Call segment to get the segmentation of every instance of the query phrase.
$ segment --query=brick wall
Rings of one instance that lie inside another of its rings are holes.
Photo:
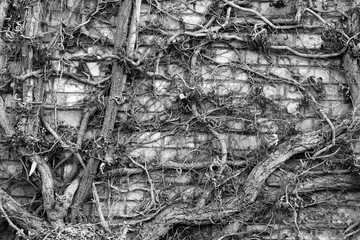
[[[141,74],[130,76],[124,95],[131,100],[121,105],[116,123],[118,140],[125,149],[122,155],[115,156],[119,163],[124,159],[124,154],[152,170],[148,178],[145,174],[132,174],[113,177],[108,181],[99,181],[97,185],[102,202],[102,208],[105,216],[114,219],[124,216],[132,216],[146,205],[150,197],[150,180],[153,184],[157,194],[172,201],[180,197],[185,201],[195,198],[196,189],[206,186],[207,182],[206,176],[195,177],[194,173],[197,165],[215,158],[220,149],[219,141],[205,128],[198,127],[194,132],[194,117],[188,112],[171,116],[179,108],[181,91],[184,87],[183,80],[188,81],[188,70],[175,61],[160,61],[158,74],[167,75],[167,80],[160,76],[150,77]],[[282,108],[286,117],[281,118],[271,115],[271,111],[265,114],[256,108],[252,111],[259,111],[258,118],[245,118],[240,113],[211,115],[212,111],[217,112],[215,106],[205,101],[202,111],[205,116],[220,127],[222,136],[228,148],[230,164],[240,165],[250,161],[246,157],[249,152],[264,147],[263,137],[275,133],[284,136],[283,128],[293,125],[296,131],[307,131],[320,128],[324,124],[315,111],[301,107],[304,96],[294,85],[270,81],[251,73],[255,71],[271,78],[290,79],[296,77],[300,83],[310,78],[321,79],[326,94],[320,104],[329,118],[334,119],[348,113],[351,108],[341,89],[341,84],[345,82],[345,76],[341,66],[341,58],[320,59],[299,57],[287,51],[271,51],[267,54],[245,49],[238,41],[231,41],[236,51],[219,39],[206,46],[204,54],[212,58],[212,63],[203,60],[198,60],[197,71],[199,73],[198,88],[204,96],[212,96],[225,102],[232,101],[233,105],[252,104],[246,97],[257,88],[261,88],[263,97],[277,104],[277,108]],[[53,60],[53,67],[59,70],[59,76],[51,77],[46,85],[46,96],[45,107],[48,120],[56,130],[68,125],[70,131],[75,131],[79,126],[85,103],[91,98],[98,98],[102,102],[101,96],[94,96],[96,87],[77,81],[60,71],[77,74],[85,66],[90,71],[93,81],[99,81],[107,76],[106,64],[97,61],[91,62]],[[142,5],[140,26],[144,29],[151,23],[171,31],[192,30],[206,21],[205,16],[212,1],[208,0],[199,0],[187,5],[180,1],[158,1],[162,9],[171,11],[181,22],[161,12],[154,6],[144,1]],[[305,15],[303,24],[314,28],[278,31],[269,32],[269,41],[274,45],[285,45],[303,53],[317,53],[322,47],[321,28],[315,28],[322,25],[317,19],[310,15]],[[1,151],[0,176],[3,188],[10,189],[11,194],[23,204],[30,203],[34,195],[40,190],[26,181],[17,181],[29,167],[29,163],[22,162],[4,147]],[[294,18],[295,4],[290,4],[285,8],[277,9],[270,6],[270,1],[254,1],[251,5],[270,20]],[[137,51],[140,56],[148,49],[154,51],[155,44],[164,41],[166,37],[150,35],[148,31],[139,32]],[[84,48],[73,53],[66,53],[64,58],[87,54],[103,55],[111,52],[111,47],[98,46],[96,41],[84,40]],[[113,41],[114,29],[100,21],[95,21],[87,30],[102,41]],[[231,17],[240,29],[247,22],[263,22],[250,14],[245,15],[236,9]],[[50,24],[47,30],[57,29],[61,15],[60,7],[55,4],[50,10],[48,17]],[[349,216],[349,209],[338,208],[331,219],[325,221],[342,223],[357,216]],[[13,94],[3,95],[9,112],[14,112],[19,104]],[[350,1],[335,1],[327,1],[331,11],[335,5],[345,12],[350,6]],[[326,21],[336,23],[342,18],[338,11],[321,15]],[[88,140],[98,138],[99,128],[94,126],[85,134]],[[238,33],[234,30],[224,33],[230,35],[235,34],[244,39],[249,33]],[[96,215],[96,210],[90,202],[84,209]],[[78,13],[72,17],[72,22],[78,22],[82,15]],[[178,164],[189,165],[189,169],[180,169]],[[87,1],[88,7],[93,7],[96,1]],[[315,1],[320,10],[322,1]],[[109,17],[109,21],[113,24],[116,18]],[[121,163],[117,164],[111,168],[121,167]],[[349,196],[353,200],[359,197]],[[306,211],[302,217],[306,220]],[[65,168],[66,164],[59,168]]]

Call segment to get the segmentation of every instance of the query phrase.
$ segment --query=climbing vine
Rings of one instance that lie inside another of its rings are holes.
[[[11,188],[1,187],[0,210],[8,223],[21,237],[29,239],[85,239],[92,238],[123,239],[191,239],[208,234],[208,239],[224,239],[274,238],[273,230],[298,238],[307,232],[299,217],[301,209],[317,204],[310,195],[315,191],[352,189],[358,178],[350,174],[357,171],[356,148],[353,143],[358,139],[358,90],[353,81],[357,79],[358,33],[351,19],[358,14],[355,7],[346,12],[329,3],[271,1],[268,7],[277,11],[291,7],[289,17],[266,16],[256,4],[248,1],[186,1],[172,2],[147,0],[139,1],[4,1],[0,12],[2,32],[1,81],[0,118],[3,145],[19,158],[25,170],[16,180],[30,182],[37,191],[32,202],[25,206],[18,206],[8,193]],[[344,58],[343,67],[347,72],[347,82],[340,85],[336,92],[353,106],[353,114],[334,117],[326,106],[328,83],[319,75],[302,76],[295,64],[278,64],[282,54],[309,60],[321,66],[320,60]],[[295,37],[306,31],[321,31],[321,46],[314,49],[298,49],[278,40],[280,35]],[[63,80],[71,82],[75,87],[84,89],[84,97],[69,106],[53,88]],[[70,127],[58,121],[57,110],[79,110],[83,112],[78,126]],[[111,210],[123,205],[132,191],[143,192],[134,207],[113,214]],[[300,126],[311,114],[318,119],[315,128],[304,132]],[[348,236],[354,235],[353,226],[336,226],[331,229],[341,230]],[[336,13],[340,23],[334,24],[328,20],[329,13]],[[337,174],[322,179],[314,177],[330,172]],[[58,19],[56,25],[47,19]],[[331,160],[339,155],[342,161]],[[96,67],[100,70],[97,75],[93,74]]]

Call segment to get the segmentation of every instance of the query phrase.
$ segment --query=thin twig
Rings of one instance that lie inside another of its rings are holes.
[[[128,159],[137,166],[144,170],[145,174],[146,173],[148,180],[148,181],[150,185],[151,204],[149,207],[149,208],[156,205],[155,192],[155,188],[152,180],[149,173],[148,169],[142,165],[138,163],[134,160],[131,157],[127,156]]]
[[[105,220],[100,203],[100,201],[99,196],[97,192],[96,185],[95,183],[92,183],[92,191],[94,199],[97,209],[100,219],[100,223],[103,228],[104,228],[106,232],[111,232],[109,228],[109,225],[107,221]]]
[[[63,141],[59,135],[54,131],[50,125],[46,120],[42,109],[40,112],[40,118],[48,132],[57,140],[59,141],[62,147],[68,150],[72,153],[74,154],[74,155],[85,169],[86,166],[81,156],[77,150],[73,148]]]

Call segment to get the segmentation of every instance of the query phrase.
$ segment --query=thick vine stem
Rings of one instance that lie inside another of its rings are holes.
[[[49,212],[48,217],[53,226],[58,227],[63,227],[64,225],[64,218],[65,218],[70,207],[74,196],[78,188],[81,176],[82,176],[82,171],[78,176],[65,190],[63,194],[64,195],[57,196],[56,203],[53,209]]]
[[[54,184],[52,175],[51,170],[45,159],[41,157],[36,154],[29,153],[27,149],[23,147],[19,147],[18,150],[20,155],[28,157],[32,162],[37,164],[37,168],[40,173],[42,181],[42,191],[44,204],[44,208],[46,211],[50,211],[55,203],[54,196]],[[4,129],[5,133],[8,137],[12,137],[15,133],[15,132],[8,122],[7,120],[4,103],[0,96],[0,123],[2,128]]]
[[[10,195],[0,188],[0,200],[4,210],[5,210],[10,217],[11,218],[16,219],[16,223],[23,228],[34,232],[44,229],[48,228],[49,224],[38,217],[30,213],[17,203]]]
[[[324,132],[326,130],[318,130],[297,135],[290,140],[291,144],[287,141],[282,143],[278,145],[274,151],[266,158],[254,167],[254,168],[250,173],[247,179],[244,188],[248,203],[254,203],[262,188],[263,184],[270,175],[282,164],[290,158],[296,154],[301,153],[319,146],[325,143]],[[343,122],[335,127],[336,134],[340,134],[349,127],[350,121],[344,120]],[[332,131],[329,127],[327,131]]]
[[[127,77],[126,73],[124,71],[124,66],[119,62],[114,62],[112,72],[111,86],[109,100],[106,107],[104,119],[100,135],[102,136],[104,141],[107,142],[109,138],[112,138],[112,133],[113,131],[118,108],[118,100],[122,101],[123,92]],[[100,162],[98,159],[90,158],[86,166],[83,177],[80,182],[78,191],[76,193],[71,214],[71,221],[74,222],[79,212],[79,207],[87,196],[90,190]],[[128,38],[128,32],[129,28],[128,23],[130,22],[131,12],[133,5],[133,1],[124,1],[120,3],[116,24],[116,32],[115,51],[117,52],[121,51],[121,47],[125,45]],[[113,156],[106,155],[105,159],[109,160],[108,164],[111,164],[113,160]],[[133,24],[137,24],[135,20]]]
[[[24,238],[26,239],[30,239],[29,237],[24,234],[24,230],[19,228],[13,223],[4,209],[2,204],[2,200],[0,198],[0,211],[2,215],[3,215],[10,226],[17,231],[17,235],[19,235]]]

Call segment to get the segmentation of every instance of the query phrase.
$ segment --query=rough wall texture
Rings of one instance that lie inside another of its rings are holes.
[[[341,65],[341,57],[321,59],[300,57],[290,51],[273,49],[262,51],[262,45],[247,46],[237,41],[234,36],[244,39],[258,36],[256,26],[253,32],[241,32],[247,24],[262,23],[256,16],[234,9],[230,16],[236,25],[225,32],[209,34],[210,43],[205,40],[192,45],[196,36],[180,34],[167,44],[159,32],[166,30],[170,33],[195,29],[209,20],[205,17],[213,3],[209,0],[195,1],[144,1],[141,6],[140,29],[134,54],[139,60],[145,55],[149,62],[156,62],[158,67],[153,75],[137,74],[128,77],[125,93],[125,100],[120,106],[115,125],[118,144],[114,152],[116,163],[103,169],[106,174],[99,172],[97,187],[105,217],[115,222],[119,218],[134,216],[147,205],[153,195],[172,203],[180,199],[186,202],[199,198],[198,194],[211,183],[211,176],[205,174],[199,177],[197,170],[215,164],[221,157],[221,140],[227,145],[228,166],[249,166],[259,161],[252,154],[255,150],[264,155],[263,149],[286,138],[290,130],[304,132],[322,128],[326,123],[313,108],[304,107],[309,103],[296,86],[286,83],[286,79],[295,79],[301,83],[308,82],[309,87],[328,117],[334,121],[350,112],[351,106],[346,92],[345,75]],[[58,60],[52,60],[52,65],[58,72],[56,77],[49,77],[45,91],[45,114],[52,126],[66,137],[77,131],[85,105],[89,101],[105,103],[104,95],[96,93],[97,88],[106,86],[111,60],[93,61],[94,58],[113,54],[111,44],[114,40],[114,16],[108,15],[87,25],[84,34],[62,43],[68,46],[75,41],[82,41],[81,48],[60,56]],[[338,239],[344,235],[336,230],[331,233],[332,226],[349,225],[359,219],[360,213],[352,206],[357,206],[359,197],[357,192],[340,192],[354,189],[353,183],[358,177],[347,173],[346,160],[339,157],[329,156],[319,161],[304,159],[290,160],[283,168],[302,169],[312,166],[303,176],[298,176],[301,192],[296,194],[306,193],[306,184],[325,172],[330,179],[339,177],[339,186],[335,186],[330,198],[328,192],[320,192],[310,195],[314,202],[330,201],[319,212],[316,207],[307,206],[297,217],[298,223],[309,228],[306,234],[315,235],[320,239]],[[313,28],[270,31],[264,36],[275,46],[286,46],[298,52],[309,54],[334,50],[325,44],[326,32],[315,26],[322,26],[321,22],[313,16],[305,15],[302,24]],[[0,185],[22,204],[37,204],[31,200],[40,190],[22,178],[30,169],[29,163],[22,162],[7,148],[1,148]],[[253,1],[252,6],[270,20],[287,19],[295,15],[295,4],[290,2],[285,8],[276,8],[268,1]],[[329,23],[339,24],[343,15],[334,8],[344,12],[350,8],[350,1],[327,1],[329,11],[320,15]],[[268,178],[265,196],[276,198],[288,181],[280,168]],[[56,1],[49,6],[47,32],[57,29],[63,17],[60,4]],[[74,9],[69,22],[75,26],[82,22],[82,16],[95,9],[96,1],[85,1],[82,10]],[[2,94],[9,112],[17,119],[16,109],[21,103],[16,99],[17,89]],[[206,127],[200,126],[189,104],[196,97],[200,119],[214,127],[221,133],[219,139]],[[58,174],[65,179],[74,165],[64,155],[57,167]],[[121,173],[120,169],[135,166],[132,160],[151,170],[148,174]],[[164,51],[161,56],[155,54],[158,47],[170,45],[183,53],[183,58],[169,55]],[[95,119],[85,137],[90,142],[99,138],[100,127]],[[184,63],[193,57],[197,48],[202,53],[191,70]],[[98,216],[90,200],[84,208],[84,216]],[[19,68],[15,59],[10,59],[8,63],[10,73],[16,75]],[[93,151],[97,147],[93,143],[85,151]],[[324,1],[314,1],[320,10]],[[281,233],[274,224],[274,236]],[[90,78],[75,78],[86,73]],[[356,202],[349,207],[343,202]],[[97,117],[101,119],[104,114],[101,110]],[[68,5],[69,10],[74,3],[69,0]],[[93,60],[78,60],[85,56]],[[195,75],[195,79],[191,79],[189,71]],[[242,184],[240,176],[235,184]],[[336,173],[340,170],[345,173],[340,176]],[[48,41],[41,44],[51,44],[49,35]],[[107,174],[113,175],[105,180]],[[218,110],[226,105],[227,109]],[[311,223],[318,227],[312,228]]]

